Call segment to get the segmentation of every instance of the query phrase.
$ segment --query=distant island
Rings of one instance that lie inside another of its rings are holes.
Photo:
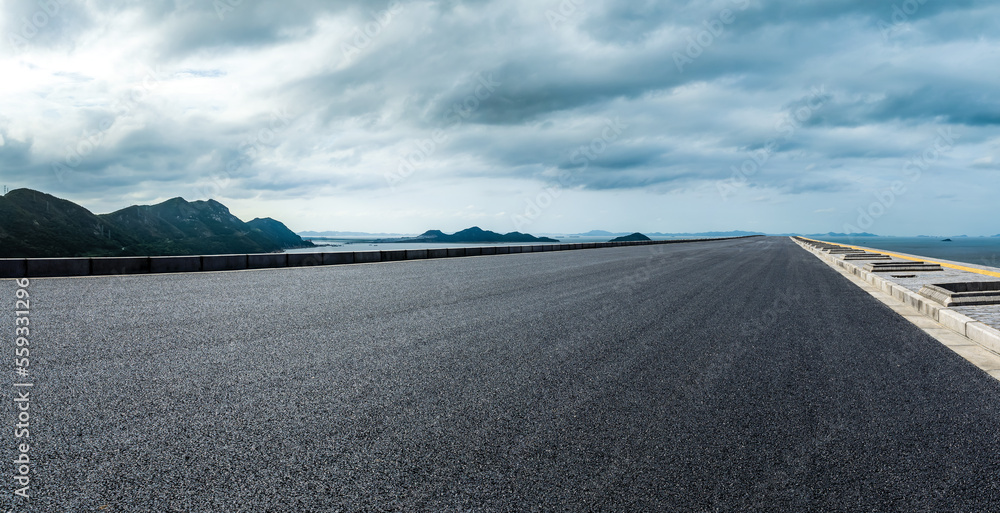
[[[609,242],[626,242],[645,241],[649,241],[652,239],[641,233],[637,232],[629,235],[621,236],[610,240]]]
[[[579,237],[579,236],[590,237],[606,237],[622,235],[626,235],[628,233],[615,233],[603,230],[592,230],[586,233],[570,234],[570,236],[574,236]]]
[[[559,242],[559,240],[546,237],[538,237],[518,232],[511,232],[504,234],[482,229],[476,226],[448,235],[439,230],[429,230],[420,235],[413,237],[378,239],[372,242],[379,243],[508,243],[531,242]]]
[[[228,208],[214,200],[189,202],[179,197],[154,205],[135,205],[107,214],[97,215],[77,204],[39,191],[24,188],[13,190],[0,197],[0,258],[58,257],[149,256],[277,252],[287,249],[315,246],[304,240],[278,221],[266,218],[244,222],[230,213]]]

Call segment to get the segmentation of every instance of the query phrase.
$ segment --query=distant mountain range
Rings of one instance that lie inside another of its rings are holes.
[[[734,230],[735,231],[724,231],[669,233],[653,232],[645,234],[652,237],[734,237],[754,235],[799,235],[797,234],[768,234],[763,232]],[[585,233],[570,234],[570,236],[604,237],[623,236],[629,235],[629,232],[611,232],[600,230],[593,230]],[[878,235],[867,233],[853,233],[849,234],[830,232],[819,234],[808,234],[804,236],[811,237],[831,236],[842,237],[877,237]]]
[[[969,236],[964,234],[962,235],[952,235],[948,236],[942,235],[917,235],[916,238],[934,238],[936,239],[944,237],[953,238],[985,238],[1000,237],[1000,235],[988,236]]]
[[[502,234],[477,227],[472,227],[449,235],[439,230],[429,230],[415,237],[380,239],[373,241],[379,243],[497,243],[504,242],[508,243],[527,242],[559,242],[559,240],[546,237],[538,237],[518,232],[513,232]]]
[[[717,232],[683,233],[664,233],[656,232],[647,234],[650,236],[673,237],[737,237],[755,235],[767,235],[761,232],[742,231],[736,230],[737,231]]]
[[[0,258],[37,257],[168,255],[242,253],[267,253],[292,248],[313,246],[279,222],[270,218],[256,219],[245,223],[230,213],[228,208],[214,200],[190,202],[178,197],[153,205],[132,206],[107,214],[96,215],[73,202],[31,189],[16,189],[0,197]]]
[[[385,240],[408,239],[420,239],[436,231],[426,232],[418,236],[408,236],[404,234],[339,231],[301,231],[298,235],[309,238],[340,237],[371,237]],[[802,235],[798,233],[770,234],[762,232],[734,230],[732,231],[688,232],[674,232],[670,233],[652,232],[645,234],[651,237],[733,237],[755,235]],[[560,234],[548,233],[540,234],[552,238],[564,236],[571,238],[584,237],[621,237],[631,235],[633,232],[612,232],[604,230],[593,230],[583,233],[564,233]],[[878,235],[869,233],[840,233],[830,232],[819,234],[806,234],[807,237],[878,237]]]
[[[670,233],[652,232],[647,234],[648,236],[663,237],[731,237],[753,235],[766,235],[761,232],[737,231],[729,231],[727,232],[710,232],[688,233]],[[628,236],[633,232],[612,232],[601,230],[592,230],[585,233],[568,234],[568,236],[575,237],[607,237]]]

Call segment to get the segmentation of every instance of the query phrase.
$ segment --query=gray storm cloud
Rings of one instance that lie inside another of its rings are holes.
[[[414,199],[433,190],[462,209],[463,196],[476,196],[475,208],[501,219],[540,190],[557,186],[567,194],[545,227],[552,229],[606,194],[631,195],[647,218],[673,203],[732,215],[734,226],[757,204],[762,230],[836,230],[883,188],[898,180],[906,163],[923,154],[943,129],[961,136],[937,156],[884,223],[884,232],[915,230],[908,203],[964,186],[995,192],[1000,114],[996,51],[1000,6],[990,2],[936,0],[775,2],[749,0],[685,1],[284,1],[191,1],[123,2],[18,0],[0,5],[0,62],[6,78],[0,97],[0,171],[5,182],[93,202],[95,211],[175,195],[304,202],[348,196],[431,221],[445,215]],[[286,211],[292,225],[305,223],[299,212]],[[956,220],[975,206],[955,204]],[[611,212],[606,217],[624,225],[629,217]],[[609,135],[608,123],[626,127]]]

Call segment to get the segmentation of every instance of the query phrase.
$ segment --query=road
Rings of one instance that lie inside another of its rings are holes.
[[[329,267],[213,273],[31,280],[33,497],[25,511],[220,511],[684,511],[988,511],[1000,502],[1000,385],[784,237]],[[12,429],[6,429],[8,462],[14,459]],[[14,281],[4,280],[3,289],[13,304]]]

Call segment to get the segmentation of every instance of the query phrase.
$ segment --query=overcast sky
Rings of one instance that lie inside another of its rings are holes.
[[[173,198],[218,199],[244,220],[270,215],[294,229],[416,233],[429,229],[453,231],[473,225],[502,232],[758,230],[768,232],[866,231],[888,235],[1000,233],[997,203],[1000,190],[1000,2],[967,0],[659,1],[564,0],[376,1],[151,0],[147,1],[3,0],[0,7],[0,181],[11,188],[30,187],[78,202],[96,213]]]

